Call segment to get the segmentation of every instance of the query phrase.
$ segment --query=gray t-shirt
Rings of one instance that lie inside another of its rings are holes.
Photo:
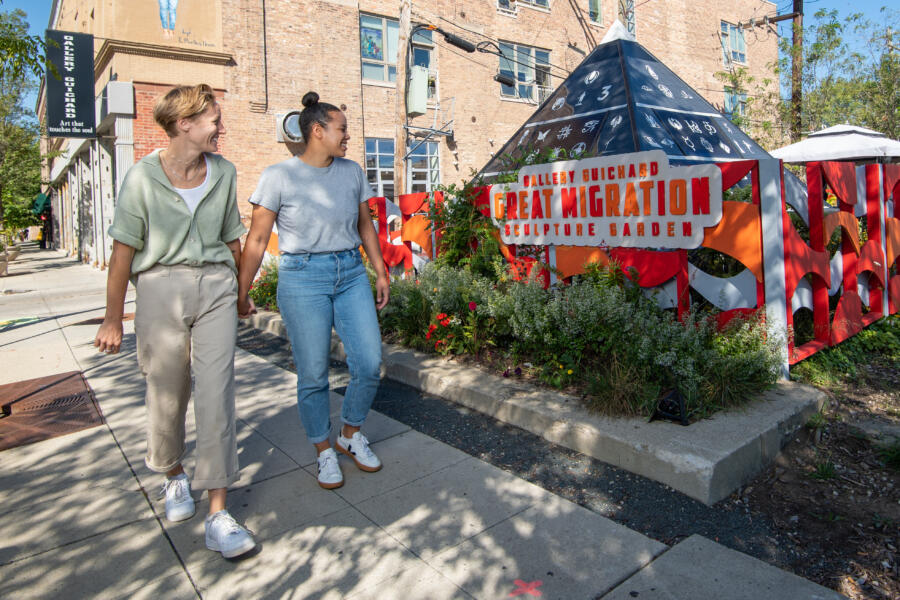
[[[361,242],[357,227],[360,204],[375,196],[361,167],[351,160],[335,157],[328,167],[321,168],[310,166],[296,156],[265,169],[249,202],[277,213],[279,251],[283,253],[311,253],[341,251],[359,247]]]

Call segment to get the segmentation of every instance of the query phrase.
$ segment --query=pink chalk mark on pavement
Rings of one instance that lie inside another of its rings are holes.
[[[538,597],[542,596],[542,592],[536,589],[542,585],[542,581],[539,580],[531,582],[526,582],[520,579],[515,579],[514,584],[518,587],[509,594],[510,597],[514,597],[526,594],[530,596]]]

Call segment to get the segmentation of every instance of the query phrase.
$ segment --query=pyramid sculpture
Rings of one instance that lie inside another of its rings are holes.
[[[549,151],[551,155],[568,157],[614,155],[646,150],[663,150],[672,165],[768,158],[769,154],[634,39],[617,20],[601,42],[548,98],[484,168],[481,173],[488,181],[508,169],[509,159],[518,160]]]

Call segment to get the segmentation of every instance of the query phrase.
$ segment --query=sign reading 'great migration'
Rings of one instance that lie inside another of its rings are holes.
[[[93,35],[47,29],[46,34],[48,44],[47,53],[48,68],[46,78],[47,102],[47,130],[49,137],[95,138],[94,59]],[[50,64],[54,65],[59,78],[53,74]]]
[[[721,171],[713,164],[671,168],[663,151],[654,150],[606,157],[597,157],[522,167],[516,183],[493,185],[491,189],[491,215],[500,227],[503,243],[516,244],[666,248],[697,248],[703,240],[704,228],[716,225],[722,218]]]

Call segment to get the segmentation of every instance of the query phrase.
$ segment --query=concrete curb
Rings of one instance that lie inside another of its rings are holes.
[[[504,378],[395,345],[384,344],[382,375],[428,393],[442,397],[529,431],[550,441],[667,485],[708,505],[725,498],[772,462],[787,441],[824,403],[825,395],[813,387],[783,381],[763,394],[761,400],[740,409],[723,412],[687,427],[660,421],[649,423],[642,419],[605,417],[588,412],[575,397]],[[288,338],[279,314],[263,311],[250,318],[249,323],[257,329]],[[345,360],[343,346],[335,335],[332,341],[332,359]]]

